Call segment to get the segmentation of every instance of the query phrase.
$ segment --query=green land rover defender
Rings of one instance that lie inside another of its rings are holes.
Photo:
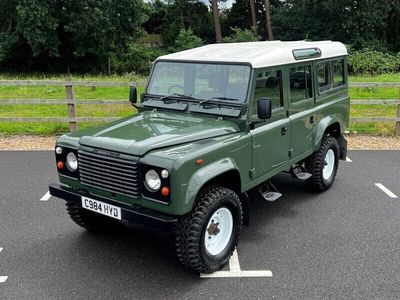
[[[139,113],[107,125],[66,134],[58,138],[55,150],[60,183],[50,185],[50,194],[66,201],[67,211],[74,222],[89,230],[100,230],[120,221],[172,232],[176,237],[176,250],[179,260],[186,266],[198,272],[210,273],[224,267],[237,245],[242,225],[249,222],[249,206],[256,196],[272,202],[281,196],[269,179],[281,172],[289,172],[298,179],[307,181],[314,190],[322,192],[331,187],[336,175],[339,159],[346,159],[347,143],[342,134],[349,122],[349,104],[346,57],[347,53],[345,46],[338,42],[287,42],[273,41],[247,43],[214,44],[159,57],[154,64],[145,90],[138,104],[136,88],[131,86],[130,100]]]

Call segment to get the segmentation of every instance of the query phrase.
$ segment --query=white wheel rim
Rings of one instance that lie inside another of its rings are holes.
[[[230,240],[233,230],[233,219],[232,214],[229,209],[225,208],[220,208],[213,214],[208,223],[205,233],[205,245],[207,252],[211,255],[217,255],[221,253],[226,247]]]
[[[324,179],[327,180],[330,178],[333,172],[335,163],[335,158],[334,151],[331,149],[329,149],[326,154],[324,161],[323,176]]]

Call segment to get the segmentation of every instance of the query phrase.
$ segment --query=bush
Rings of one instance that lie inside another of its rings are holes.
[[[151,68],[151,63],[159,56],[164,55],[168,53],[165,49],[161,48],[153,47],[148,46],[134,43],[129,43],[127,52],[118,56],[113,56],[111,60],[112,60],[112,71],[119,73],[128,73],[132,72],[143,75],[148,75]]]
[[[174,46],[170,49],[174,52],[182,51],[185,50],[201,46],[203,45],[203,43],[201,39],[195,35],[193,33],[191,29],[185,30],[186,29],[181,29],[175,41]]]
[[[362,74],[375,75],[387,73],[391,73],[398,72],[400,68],[400,55],[395,56],[391,54],[369,49],[368,48],[362,50],[350,52],[348,60],[349,67],[349,71],[354,74]]]
[[[243,29],[236,27],[230,29],[235,33],[223,39],[223,42],[229,43],[238,42],[249,42],[260,41],[261,38],[254,31],[247,29]]]

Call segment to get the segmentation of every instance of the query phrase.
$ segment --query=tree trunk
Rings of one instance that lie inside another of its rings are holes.
[[[212,8],[214,20],[215,33],[216,39],[216,43],[221,43],[222,41],[221,27],[220,22],[219,13],[218,4],[217,0],[212,0]]]
[[[267,30],[268,40],[273,40],[272,22],[271,18],[270,9],[270,2],[269,0],[265,0],[265,8],[266,20],[266,24]]]
[[[256,15],[255,4],[255,0],[249,0],[250,5],[251,15],[252,30],[255,32],[257,32],[257,22]]]

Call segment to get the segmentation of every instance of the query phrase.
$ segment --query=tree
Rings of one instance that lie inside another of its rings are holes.
[[[260,37],[252,30],[246,29],[242,29],[237,27],[235,28],[231,28],[234,33],[229,36],[224,38],[223,41],[228,43],[239,42],[250,42],[259,41]]]
[[[159,1],[157,1],[150,5],[151,9],[150,18],[144,25],[144,27],[148,33],[158,33],[162,35],[165,47],[173,47],[176,39],[182,28],[186,30],[191,29],[194,34],[202,39],[210,42],[214,40],[214,31],[212,21],[212,16],[207,7],[204,3],[197,0],[174,0],[166,3]]]
[[[84,65],[78,62],[83,60],[93,66],[100,66],[108,61],[109,55],[126,50],[128,41],[135,40],[142,32],[141,25],[147,17],[143,2],[139,0],[73,0],[65,1],[43,0],[2,0],[0,4],[2,14],[8,17],[0,16],[0,24],[8,24],[8,27],[0,26],[0,37],[9,36],[6,40],[0,42],[0,60],[18,61],[21,66],[26,66],[29,62],[38,63],[44,68],[51,66],[64,66],[75,62],[81,69]],[[10,51],[10,49],[17,49],[17,51]]]
[[[211,0],[212,8],[214,22],[215,34],[217,44],[222,42],[222,37],[220,19],[218,7],[218,0]]]
[[[200,38],[194,35],[191,29],[186,30],[182,28],[178,36],[175,41],[175,44],[172,50],[175,51],[181,51],[201,46],[203,45],[203,43]]]
[[[228,35],[233,33],[231,29],[236,27],[244,29],[247,28],[251,28],[252,24],[251,23],[251,14],[248,0],[236,0],[230,9],[227,13],[226,18],[223,29],[224,31],[224,35]]]
[[[255,0],[249,0],[251,14],[252,28],[254,32],[257,32],[257,19],[255,5]]]
[[[268,40],[273,40],[272,22],[271,17],[270,10],[271,12],[271,7],[270,2],[269,0],[265,0],[265,7],[266,23],[266,27],[268,36]]]

